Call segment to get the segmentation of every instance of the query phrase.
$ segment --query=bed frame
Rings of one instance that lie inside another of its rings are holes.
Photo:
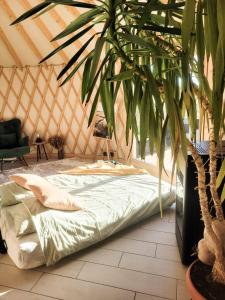
[[[6,254],[7,252],[7,246],[5,240],[4,241],[1,234],[1,230],[0,233],[0,254]]]

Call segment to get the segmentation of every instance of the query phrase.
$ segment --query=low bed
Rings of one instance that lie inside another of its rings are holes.
[[[33,268],[44,264],[51,265],[55,263],[64,257],[88,247],[100,241],[129,226],[147,218],[159,212],[158,189],[158,179],[146,173],[126,176],[104,175],[78,175],[58,174],[47,176],[44,178],[57,187],[70,193],[80,205],[83,209],[76,211],[63,211],[45,208],[33,196],[19,204],[1,207],[0,223],[3,239],[5,239],[8,249],[8,253],[11,258],[18,267],[24,269]],[[33,232],[22,236],[17,236],[15,225],[15,216],[17,216],[17,210],[21,205],[25,206],[31,216],[32,221],[35,226]],[[162,182],[162,203],[164,208],[172,204],[175,196],[171,189],[169,184]]]

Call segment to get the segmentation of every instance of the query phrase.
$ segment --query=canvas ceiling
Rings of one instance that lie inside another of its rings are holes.
[[[32,7],[42,2],[41,0],[0,0],[0,66],[9,67],[16,66],[20,67],[29,65],[33,66],[38,64],[40,60],[62,43],[64,40],[53,42],[49,42],[52,38],[65,28],[65,26],[75,19],[85,9],[80,9],[68,6],[58,5],[53,9],[38,18],[26,20],[20,24],[12,26],[8,25],[23,13]],[[57,64],[66,63],[78,48],[83,44],[84,40],[81,39],[75,43],[48,60],[46,64]],[[87,35],[86,39],[95,33],[93,28]],[[94,2],[92,1],[84,1],[87,2]]]

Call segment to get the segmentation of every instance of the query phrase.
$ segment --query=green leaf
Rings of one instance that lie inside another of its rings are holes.
[[[221,195],[221,203],[223,203],[225,199],[225,186],[224,184],[223,189]]]
[[[95,50],[90,71],[90,77],[89,75],[90,82],[93,81],[96,74],[97,69],[101,55],[104,44],[106,40],[105,38],[101,37],[99,38],[98,38],[96,43],[95,46]],[[90,88],[90,85],[89,86]]]
[[[58,4],[64,5],[77,7],[84,8],[96,8],[96,5],[88,3],[75,1],[71,0],[46,0],[46,2]]]
[[[145,157],[146,149],[146,144],[149,131],[149,110],[150,108],[149,103],[150,99],[149,86],[146,84],[145,84],[143,96],[141,101],[140,114],[140,127],[139,125],[140,131],[140,146],[141,158],[143,158]]]
[[[48,7],[42,10],[33,17],[35,19],[46,13],[52,9],[57,5],[55,4],[50,4]]]
[[[45,61],[61,50],[65,48],[70,45],[70,44],[74,42],[81,37],[90,30],[93,26],[93,25],[90,26],[81,31],[77,34],[68,40],[58,47],[53,51],[50,53],[44,58],[39,62],[41,63]]]
[[[219,37],[221,44],[221,45],[223,49],[223,54],[225,57],[225,32],[224,27],[225,29],[225,1],[223,0],[217,0],[217,9],[218,23]]]
[[[132,78],[134,74],[134,70],[132,69],[133,70],[128,70],[120,73],[120,74],[114,76],[108,79],[108,81],[120,81],[127,80]]]
[[[150,68],[148,67],[144,67],[144,69],[146,72],[148,80],[148,83],[150,87],[151,92],[154,97],[155,102],[158,110],[162,117],[163,115],[163,103],[162,103],[158,87],[156,81],[153,76]]]
[[[85,97],[85,102],[88,103],[92,95],[92,93],[96,85],[96,83],[101,72],[109,59],[109,58],[111,54],[111,48],[106,54],[95,76],[95,77],[92,82],[90,86],[89,84],[87,85],[91,87],[88,89],[88,93],[86,99]]]
[[[94,51],[93,49],[92,51],[85,56],[75,67],[73,70],[60,85],[61,86],[65,84],[65,83],[73,77],[80,67],[84,62],[86,60],[88,59],[86,58],[91,58]]]
[[[46,3],[46,1],[43,2],[37,5],[28,11],[23,14],[10,24],[10,25],[14,25],[21,22],[30,17],[33,15],[34,15],[43,9],[44,9],[52,3]]]
[[[201,0],[200,2],[199,0],[197,9],[196,26],[196,40],[197,56],[198,74],[200,81],[202,88],[203,86],[203,79],[205,70],[204,69],[205,49],[205,39],[204,35],[203,18],[203,6]]]
[[[224,159],[220,168],[219,172],[217,176],[216,183],[216,188],[218,189],[222,183],[223,180],[225,176],[225,159]]]
[[[84,67],[82,82],[82,89],[81,96],[82,102],[84,102],[86,94],[87,94],[88,90],[88,86],[90,75],[90,71],[92,60],[92,56],[90,56],[87,60]]]
[[[76,63],[77,60],[87,47],[90,43],[94,37],[93,35],[76,53],[69,61],[67,64],[62,70],[59,74],[57,78],[57,80],[61,78],[68,70],[72,65]]]
[[[119,31],[118,36],[119,36],[123,39],[135,44],[137,44],[142,47],[146,48],[150,48],[155,53],[160,55],[160,49],[153,44],[137,36],[131,34],[121,33]]]
[[[82,14],[78,17],[65,28],[67,29],[64,30],[54,38],[53,39],[52,41],[54,41],[64,37],[74,32],[90,22],[98,15],[102,12],[102,9],[100,8],[96,8]]]
[[[194,25],[195,17],[195,0],[186,0],[185,2],[184,13],[182,23],[182,42],[183,50],[186,51],[187,49],[190,38],[191,33]]]
[[[90,113],[88,121],[88,127],[90,126],[93,120],[93,118],[95,114],[99,98],[100,93],[101,85],[99,86],[94,99],[92,104]]]
[[[207,24],[207,30],[209,41],[210,53],[212,56],[213,63],[214,63],[216,55],[217,44],[218,38],[217,15],[216,6],[214,2],[210,0],[206,0],[205,2],[206,6],[206,15],[205,20]]]

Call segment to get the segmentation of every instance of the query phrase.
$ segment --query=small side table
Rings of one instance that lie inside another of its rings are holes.
[[[38,142],[33,144],[33,146],[36,146],[37,150],[36,149],[37,153],[37,160],[38,162],[41,158],[42,159],[41,147],[45,155],[46,160],[48,160],[48,157],[46,152],[45,145],[47,142],[45,141],[41,141],[43,142]]]

